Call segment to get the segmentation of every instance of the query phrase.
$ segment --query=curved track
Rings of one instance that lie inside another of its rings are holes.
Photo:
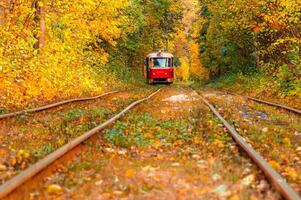
[[[260,103],[272,106],[279,108],[284,109],[291,112],[301,115],[301,110],[287,106],[286,105],[278,104],[267,101],[254,98],[253,97],[243,96],[244,98]]]
[[[0,198],[3,198],[21,185],[32,177],[37,174],[48,166],[55,161],[80,144],[85,141],[89,138],[110,125],[123,116],[123,115],[136,106],[146,101],[158,93],[162,89],[158,90],[147,97],[134,102],[112,118],[108,120],[102,124],[89,131],[85,133],[81,136],[77,138],[55,151],[39,161],[28,168],[19,174],[2,185],[0,187]]]
[[[235,94],[230,92],[226,92],[226,94],[229,94],[234,96],[238,96],[255,102],[271,106],[282,109],[286,110],[293,113],[301,115],[301,110],[296,108],[291,107],[286,105],[281,104],[268,101],[252,97],[248,96]]]
[[[0,120],[3,119],[13,117],[19,115],[21,115],[27,113],[33,113],[38,112],[52,108],[57,107],[61,105],[62,105],[74,102],[85,101],[92,100],[100,98],[107,96],[111,94],[117,93],[120,91],[112,91],[94,97],[90,97],[78,98],[70,99],[55,103],[47,105],[40,107],[37,108],[20,111],[4,114],[0,115]]]

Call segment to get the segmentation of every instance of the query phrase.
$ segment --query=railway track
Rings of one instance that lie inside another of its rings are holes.
[[[0,116],[0,120],[3,119],[9,118],[24,114],[29,113],[34,113],[57,107],[62,105],[70,103],[77,102],[85,101],[98,99],[112,94],[118,93],[120,91],[113,91],[92,97],[77,98],[71,99],[66,100],[50,104],[36,108],[19,111],[10,113],[2,114]]]
[[[281,104],[268,101],[252,97],[244,95],[239,95],[232,93],[226,92],[226,94],[231,94],[229,95],[241,97],[246,99],[249,100],[259,103],[271,106],[277,108],[283,109],[296,114],[301,115],[301,110],[296,108],[291,107],[286,105]]]
[[[249,100],[250,100],[260,103],[264,104],[278,108],[280,108],[291,112],[294,113],[301,115],[301,110],[294,108],[284,105],[271,102],[255,98],[247,96],[241,96],[243,97]]]
[[[134,102],[127,107],[119,113],[113,117],[102,124],[87,132],[55,151],[31,166],[16,176],[11,179],[0,186],[0,199],[6,196],[25,182],[34,176],[47,167],[52,163],[61,157],[86,140],[97,133],[110,125],[120,118],[126,113],[133,108],[149,99],[158,93],[160,89],[150,95],[149,96]]]
[[[213,105],[208,102],[205,98],[201,97],[200,97],[202,100],[212,111],[220,120],[230,133],[233,138],[236,142],[248,155],[258,166],[272,183],[280,192],[286,199],[293,200],[297,200],[301,199],[299,195],[294,191],[281,175],[272,168],[259,153],[256,152],[246,141],[235,129],[235,128],[228,123],[214,107]],[[275,105],[273,104],[268,104],[271,105]],[[278,104],[277,107],[279,107]]]
[[[142,97],[137,89],[132,91],[111,92],[92,98],[80,98],[80,102],[75,102],[50,108],[50,110],[28,114],[7,118],[0,121],[0,185],[40,159],[87,131],[93,128],[107,119],[130,103]]]
[[[9,194],[28,180],[40,172],[56,160],[61,157],[68,152],[81,143],[110,125],[121,118],[124,114],[136,106],[143,103],[157,94],[161,90],[158,90],[147,97],[137,101],[131,104],[126,108],[118,114],[112,118],[88,132],[77,138],[56,151],[47,156],[21,173],[0,186],[0,198],[2,198]],[[298,200],[301,198],[274,169],[266,162],[262,156],[253,149],[250,145],[246,143],[245,139],[228,123],[214,107],[213,105],[208,102],[205,98],[199,95],[199,97],[203,103],[207,105],[214,114],[223,124],[227,129],[235,141],[259,167],[283,197],[287,199]]]

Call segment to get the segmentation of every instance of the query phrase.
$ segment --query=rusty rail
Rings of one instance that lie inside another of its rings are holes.
[[[56,107],[62,105],[69,103],[83,101],[98,99],[99,98],[110,95],[111,94],[117,93],[120,91],[113,91],[109,92],[93,97],[78,98],[70,99],[55,103],[51,104],[36,108],[20,111],[4,114],[0,115],[0,120],[3,119],[12,117],[23,114],[28,113],[32,113],[41,111]]]
[[[272,106],[287,110],[294,113],[299,114],[301,115],[301,110],[287,106],[286,105],[278,104],[270,102],[267,101],[254,98],[253,97],[243,96],[243,97],[253,101],[261,103]]]
[[[226,92],[226,94],[229,94],[233,96],[236,96],[244,98],[250,100],[260,103],[265,104],[267,105],[276,107],[282,109],[295,113],[301,115],[301,110],[296,108],[291,107],[281,104],[279,104],[271,102],[264,100],[258,99],[253,97],[242,95],[237,94],[229,92]]]
[[[0,186],[0,199],[6,196],[25,182],[37,174],[48,166],[55,161],[80,144],[89,138],[113,123],[120,118],[131,109],[149,99],[161,91],[161,88],[147,97],[132,103],[127,107],[119,113],[113,117],[102,124],[85,133],[81,136],[75,139],[47,156],[31,166],[22,172],[6,182]]]
[[[230,133],[233,138],[236,142],[249,156],[259,167],[264,173],[266,176],[278,190],[281,194],[285,198],[289,200],[301,200],[301,198],[289,185],[281,175],[274,170],[264,159],[261,155],[254,150],[248,143],[246,143],[245,139],[241,136],[239,134],[220,114],[206,99],[199,95],[201,99],[210,109],[220,120],[224,125]]]

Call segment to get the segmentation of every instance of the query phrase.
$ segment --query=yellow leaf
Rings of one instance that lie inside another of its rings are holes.
[[[154,157],[154,160],[163,160],[165,158],[161,155],[156,155],[158,156]]]
[[[122,195],[124,193],[121,191],[114,191],[113,194],[118,195]]]
[[[283,143],[287,145],[287,146],[291,146],[291,140],[288,138],[284,138],[283,141]]]
[[[162,115],[163,114],[166,114],[166,110],[161,110]]]
[[[46,189],[47,193],[52,194],[57,194],[62,192],[62,189],[60,185],[54,184],[52,184],[48,186],[47,187]]]
[[[174,157],[170,157],[169,161],[170,160],[171,161],[175,161],[175,158]]]
[[[293,181],[297,181],[299,177],[295,169],[294,169],[290,167],[286,167],[285,170],[285,171],[288,175]]]
[[[144,137],[148,138],[152,138],[153,136],[153,134],[151,133],[144,133]]]
[[[162,142],[160,140],[156,140],[155,139],[154,144],[157,148],[162,146]]]
[[[10,164],[13,166],[15,166],[17,162],[16,158],[12,158],[10,161]]]
[[[156,170],[157,169],[149,165],[144,167],[141,169],[145,172],[151,172]]]
[[[135,176],[136,172],[134,170],[130,169],[126,171],[125,176],[128,178],[133,178],[131,177]]]
[[[195,138],[194,136],[194,143],[196,144],[200,144],[201,142],[201,141],[200,137],[196,136]]]
[[[280,170],[281,167],[279,163],[273,160],[269,161],[269,164],[276,170]]]
[[[240,200],[240,197],[237,195],[233,195],[235,196],[232,196],[228,199],[231,200]]]
[[[8,169],[7,168],[5,165],[0,164],[0,171],[4,171]]]

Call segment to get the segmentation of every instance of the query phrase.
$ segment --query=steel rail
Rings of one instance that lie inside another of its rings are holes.
[[[274,170],[264,159],[260,154],[256,152],[234,128],[226,121],[214,107],[214,106],[210,104],[207,100],[200,95],[199,96],[200,98],[220,120],[224,125],[230,133],[233,138],[236,142],[249,156],[259,167],[264,173],[267,177],[272,183],[279,191],[283,197],[289,200],[301,200],[301,198],[298,194],[298,193],[293,190],[281,175]]]
[[[229,92],[226,92],[224,93],[229,94],[233,96],[236,96],[244,98],[250,100],[260,103],[275,107],[283,109],[297,114],[301,115],[301,110],[296,108],[291,107],[281,104],[279,104],[271,102],[264,100],[258,99],[253,97],[242,95],[237,94]]]
[[[270,102],[263,100],[257,99],[252,97],[246,96],[241,96],[243,97],[253,101],[261,103],[272,106],[287,110],[294,113],[301,115],[301,110],[294,108],[284,105]]]
[[[90,97],[78,98],[70,99],[66,100],[51,104],[36,108],[20,111],[4,114],[0,115],[0,120],[3,119],[12,117],[23,114],[28,113],[32,113],[41,111],[56,107],[62,105],[69,103],[83,101],[98,99],[99,98],[110,95],[111,94],[117,93],[120,91],[112,91],[94,97]]]
[[[136,101],[130,104],[130,105],[110,119],[100,125],[85,133],[81,136],[73,140],[47,156],[23,171],[17,175],[0,186],[0,199],[6,196],[25,182],[37,174],[48,166],[55,161],[80,144],[85,141],[89,138],[113,123],[120,118],[131,109],[149,99],[158,93],[162,89],[158,89],[158,90],[147,97]]]

